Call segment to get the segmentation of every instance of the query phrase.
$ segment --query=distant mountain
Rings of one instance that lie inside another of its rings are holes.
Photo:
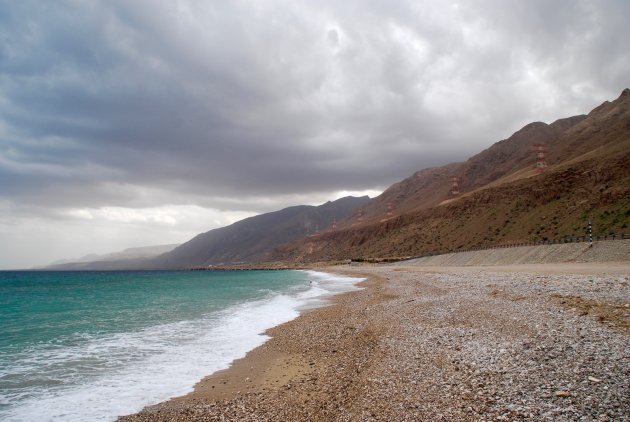
[[[204,267],[221,264],[232,264],[267,261],[272,251],[279,246],[297,239],[315,235],[332,229],[333,225],[351,215],[361,206],[371,199],[367,196],[362,197],[346,197],[318,206],[296,206],[244,219],[228,226],[216,229],[197,235],[192,239],[160,255],[130,257],[128,253],[123,256],[115,254],[103,256],[98,260],[89,258],[89,262],[77,262],[55,265],[47,268],[62,270],[182,269],[196,267]]]
[[[232,264],[267,261],[271,252],[277,247],[293,240],[314,235],[331,229],[335,221],[340,221],[355,213],[356,209],[368,202],[370,197],[346,197],[318,206],[295,206],[245,219],[226,227],[215,229],[199,235],[169,252],[154,259],[152,265],[159,268],[181,268],[222,264]]]
[[[528,124],[508,138],[495,144],[464,162],[422,170],[394,185],[362,207],[361,222],[355,215],[340,223],[338,230],[320,236],[293,242],[276,250],[270,259],[282,261],[310,261],[364,257],[398,257],[505,243],[538,240],[572,234],[583,235],[587,218],[593,219],[596,234],[629,231],[628,227],[630,216],[630,89],[625,89],[616,101],[605,102],[588,114],[562,119],[550,124],[539,122]],[[542,174],[536,170],[535,144],[545,144],[547,168]],[[460,177],[459,195],[451,195],[451,177]]]
[[[50,269],[76,269],[89,268],[92,264],[96,263],[114,261],[123,261],[145,259],[152,258],[170,251],[180,245],[178,244],[169,244],[165,245],[158,245],[142,247],[128,248],[123,251],[100,255],[94,254],[89,254],[77,259],[58,260],[43,268]]]

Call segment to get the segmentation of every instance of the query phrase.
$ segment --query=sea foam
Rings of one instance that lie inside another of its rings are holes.
[[[21,404],[7,407],[1,418],[12,421],[111,421],[118,416],[136,412],[149,405],[191,392],[195,384],[205,376],[228,367],[233,360],[244,357],[246,353],[270,338],[263,333],[268,329],[293,319],[299,315],[300,310],[325,305],[328,297],[338,293],[357,289],[356,284],[360,279],[312,271],[303,271],[309,285],[296,286],[283,293],[270,294],[263,298],[247,302],[207,315],[202,318],[158,325],[142,330],[94,338],[69,346],[35,351],[7,376],[24,377],[39,372],[61,376],[77,378],[66,388],[41,388],[22,391],[18,396],[4,399],[16,400]]]

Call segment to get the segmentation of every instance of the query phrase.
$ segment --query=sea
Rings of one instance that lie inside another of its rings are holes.
[[[341,292],[355,290],[360,279],[312,271],[136,271],[84,272],[2,271],[0,275],[0,421],[113,421],[119,416],[140,411],[143,407],[191,392],[195,384],[205,376],[228,367],[230,363],[266,341],[265,330],[293,319],[306,309],[326,305],[328,297]]]

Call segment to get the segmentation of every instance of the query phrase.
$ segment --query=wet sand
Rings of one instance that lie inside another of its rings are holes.
[[[630,414],[630,263],[587,263],[482,267],[438,268],[399,265],[347,266],[329,268],[329,272],[368,277],[361,291],[345,293],[334,298],[331,306],[308,311],[296,319],[267,331],[272,339],[233,363],[232,367],[203,379],[191,394],[150,407],[121,421],[310,420],[333,421],[450,420],[621,420]]]

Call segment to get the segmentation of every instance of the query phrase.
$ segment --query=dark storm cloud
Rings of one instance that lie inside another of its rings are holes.
[[[53,207],[150,206],[171,197],[172,203],[195,203],[209,207],[256,210],[255,200],[238,206],[218,198],[242,198],[382,187],[423,167],[463,159],[531,121],[557,118],[585,111],[622,91],[630,66],[625,42],[630,36],[624,18],[630,10],[626,2],[533,1],[413,2],[212,2],[190,1],[27,2],[0,1],[0,195],[14,202]]]

